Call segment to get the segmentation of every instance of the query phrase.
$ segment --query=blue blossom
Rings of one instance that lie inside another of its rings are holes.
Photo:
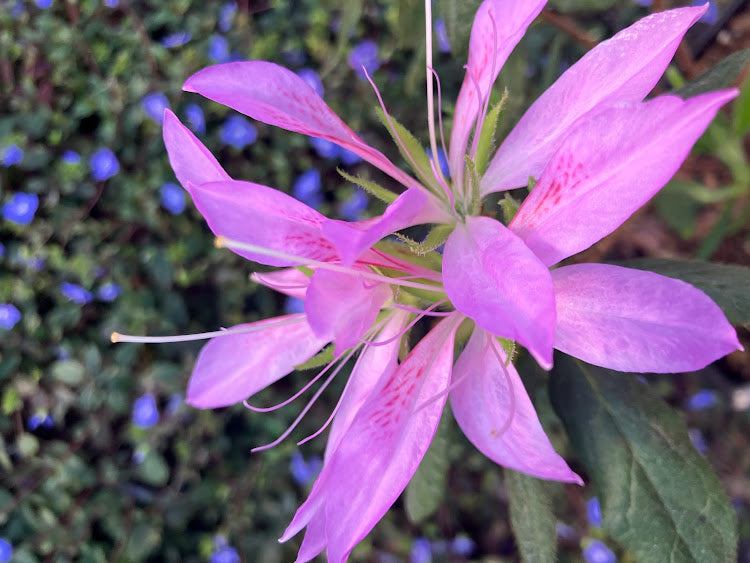
[[[19,163],[23,160],[24,152],[18,145],[14,144],[10,144],[3,149],[1,161],[3,166],[8,167]]]
[[[145,460],[147,453],[146,448],[137,448],[133,453],[131,458],[134,464],[139,465]]]
[[[2,206],[2,215],[5,220],[21,225],[28,225],[33,219],[38,208],[39,202],[38,195],[31,193],[17,192]]]
[[[688,429],[688,435],[693,445],[698,452],[702,455],[706,455],[708,452],[708,446],[706,442],[702,432],[697,429]]]
[[[652,0],[632,0],[636,3],[642,6],[651,6],[652,4]]]
[[[476,549],[476,543],[467,536],[461,535],[463,536],[457,536],[450,544],[450,548],[451,552],[467,558],[473,554]]]
[[[247,119],[241,116],[233,115],[226,120],[220,132],[220,137],[223,142],[237,149],[242,149],[246,146],[255,142],[257,138],[257,129]]]
[[[451,45],[447,33],[445,22],[443,18],[437,18],[434,23],[434,30],[437,41],[439,51],[442,53],[451,53]]]
[[[296,451],[292,456],[290,462],[290,471],[295,482],[300,485],[306,485],[315,479],[322,468],[322,460],[316,456],[311,456],[307,462],[300,452]]]
[[[182,31],[170,34],[164,37],[160,41],[161,45],[166,48],[175,48],[183,45],[189,42],[192,38],[192,34],[187,31]]]
[[[442,148],[437,148],[438,160],[439,169],[445,177],[446,179],[450,178],[450,172],[448,160],[446,154]],[[432,162],[433,160],[432,149],[428,147],[424,148]]]
[[[342,163],[346,166],[351,166],[364,160],[358,155],[340,146],[340,152],[339,156]]]
[[[572,527],[565,524],[561,522],[556,522],[556,533],[558,537],[567,540],[571,541],[577,539],[577,534],[576,530]]]
[[[206,127],[205,118],[202,108],[196,104],[192,103],[185,107],[185,114],[188,124],[195,134],[205,134]]]
[[[234,15],[236,13],[237,7],[236,2],[227,2],[219,9],[218,24],[219,30],[225,33],[231,29],[233,21]]]
[[[323,197],[321,191],[322,186],[321,175],[318,170],[313,168],[306,171],[299,176],[293,184],[292,193],[294,197],[311,207],[319,209],[323,201]]]
[[[699,21],[703,22],[709,25],[714,25],[718,20],[719,11],[716,1],[709,1],[708,4],[709,4],[708,9],[701,17]],[[692,0],[691,6],[701,6],[705,4],[707,0]]]
[[[288,314],[303,313],[305,303],[303,299],[296,297],[288,296],[285,303],[284,309],[287,315]]]
[[[13,546],[7,539],[0,537],[0,562],[4,563],[11,561],[13,553]]]
[[[367,195],[361,190],[356,190],[340,207],[340,214],[343,219],[347,221],[357,221],[361,220],[363,211],[367,208],[368,200]]]
[[[17,308],[12,304],[4,303],[0,303],[0,328],[7,330],[11,329],[21,320],[21,314]]]
[[[602,523],[602,519],[600,503],[598,497],[593,497],[588,500],[586,504],[587,510],[587,519],[590,525],[596,527],[601,527]]]
[[[80,155],[75,151],[71,150],[67,150],[63,152],[62,157],[61,157],[64,163],[71,165],[76,165],[80,164],[81,160]]]
[[[341,153],[341,147],[335,143],[328,140],[316,137],[310,137],[309,141],[315,151],[321,158],[334,159],[339,157]]]
[[[171,395],[165,407],[165,411],[167,415],[172,416],[176,415],[183,405],[184,403],[184,396],[180,393],[176,392]]]
[[[717,404],[718,398],[715,391],[705,389],[699,391],[688,398],[685,405],[688,410],[704,410]]]
[[[598,540],[591,540],[587,547],[583,550],[583,556],[586,563],[614,563],[618,560],[616,556],[605,544]]]
[[[210,563],[240,563],[241,559],[236,549],[230,546],[223,546],[215,551],[210,558]]]
[[[226,38],[221,35],[215,34],[209,38],[208,58],[214,62],[219,63],[229,62],[230,57],[229,45]]]
[[[113,282],[109,282],[104,284],[99,287],[96,293],[97,297],[100,301],[111,302],[115,300],[122,292],[121,287],[117,284]]]
[[[173,215],[179,215],[185,210],[186,200],[184,190],[176,184],[171,182],[167,182],[162,185],[160,189],[161,203],[162,206]]]
[[[155,398],[152,393],[147,393],[138,398],[133,404],[132,413],[132,419],[134,424],[142,428],[149,428],[158,423],[160,417]]]
[[[108,179],[115,175],[119,172],[120,168],[119,162],[113,152],[108,147],[103,147],[98,150],[90,157],[89,162],[92,177],[97,181],[103,181]]]
[[[27,423],[27,427],[29,431],[33,431],[37,430],[40,426],[46,429],[51,429],[54,425],[54,419],[50,414],[46,414],[36,413],[28,418]]]
[[[306,60],[306,55],[303,50],[299,49],[290,49],[282,53],[282,56],[287,65],[294,67],[303,65]]]
[[[362,41],[353,48],[348,57],[348,62],[350,66],[361,80],[366,80],[365,70],[371,75],[380,68],[379,50],[376,42],[368,39]]]
[[[299,76],[318,93],[318,95],[322,97],[324,93],[324,90],[322,82],[318,73],[312,69],[308,68],[303,68],[297,71],[297,75]]]
[[[93,294],[79,285],[67,282],[60,283],[60,290],[62,293],[69,301],[80,304],[85,304],[90,303],[93,299]]]
[[[24,13],[25,9],[24,4],[22,0],[16,0],[11,10],[11,16],[13,19],[17,19]]]
[[[108,7],[111,8],[115,8],[119,6],[119,0],[104,0],[104,4]]]
[[[6,253],[6,251],[5,246],[1,243],[0,244],[0,258],[4,257]]]
[[[428,563],[432,562],[432,552],[429,540],[421,536],[413,541],[410,553],[410,563]]]
[[[46,9],[52,6],[53,2],[53,0],[35,0],[36,6],[41,9]]]
[[[170,108],[169,103],[165,95],[160,92],[155,92],[146,95],[142,100],[142,107],[147,116],[154,121],[160,124],[163,122],[163,117],[165,109]]]

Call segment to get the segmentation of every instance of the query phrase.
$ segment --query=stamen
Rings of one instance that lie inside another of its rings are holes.
[[[220,235],[216,237],[214,243],[217,248],[227,248],[240,250],[291,261],[300,264],[361,277],[388,284],[396,285],[440,293],[444,292],[443,286],[438,286],[410,281],[403,279],[388,277],[364,270],[359,270],[341,265],[307,258],[264,248],[253,244],[236,241]]]
[[[448,151],[446,146],[444,132],[442,116],[442,102],[441,85],[440,80],[435,70],[428,66],[428,69],[431,71],[435,78],[437,86],[438,104],[438,110],[439,130],[441,139],[441,143],[443,151],[446,156],[448,155]]]
[[[432,40],[432,0],[425,0],[425,22],[426,44],[426,70],[427,92],[427,114],[430,145],[434,161],[438,162],[438,156],[435,132],[434,113],[433,77],[431,72],[433,51]],[[442,178],[442,173],[438,179]]]
[[[446,183],[443,177],[442,173],[436,165],[435,159],[430,159],[431,168],[435,177],[447,195],[449,199],[451,206],[452,210],[456,209],[455,208],[455,202],[451,191],[449,187]]]

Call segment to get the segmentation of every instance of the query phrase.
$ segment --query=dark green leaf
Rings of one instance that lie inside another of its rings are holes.
[[[740,94],[735,102],[733,121],[734,130],[738,135],[743,136],[750,130],[750,74],[749,74],[742,87]]]
[[[85,375],[85,368],[81,363],[75,360],[63,360],[54,363],[51,369],[51,376],[58,381],[74,388],[83,382]]]
[[[552,0],[550,3],[554,8],[561,12],[575,12],[608,10],[615,4],[616,0]]]
[[[142,463],[138,466],[137,471],[138,476],[146,483],[150,485],[160,487],[165,485],[169,479],[169,468],[163,457],[157,452],[153,451],[149,451],[146,455]]]
[[[551,399],[566,428],[572,445],[600,492],[604,528],[619,542],[631,551],[639,562],[685,561],[722,562],[736,560],[737,536],[734,511],[710,466],[693,447],[682,419],[634,376],[596,367],[564,355],[555,358],[555,371],[550,379]]]
[[[673,181],[667,184],[659,193],[655,199],[656,208],[661,216],[672,229],[685,239],[692,237],[695,231],[696,221],[701,204],[688,195],[689,191],[685,182]]]
[[[440,17],[444,20],[448,37],[454,56],[460,60],[466,60],[467,56],[471,28],[475,14],[481,3],[481,0],[467,0],[458,2],[454,0],[437,0],[435,3],[435,13],[436,17]]]
[[[715,90],[730,86],[750,59],[750,49],[745,49],[737,51],[726,57],[703,74],[677,90],[673,93],[684,99]]]
[[[504,473],[506,486],[508,491],[511,524],[523,561],[530,563],[556,562],[556,518],[552,510],[552,501],[551,488],[553,484],[510,469],[505,469]]]
[[[719,306],[732,324],[737,325],[750,323],[750,294],[748,290],[750,286],[750,268],[737,265],[719,264],[695,260],[676,260],[644,258],[618,262],[622,266],[652,271],[665,276],[682,280],[691,284],[708,294]]]

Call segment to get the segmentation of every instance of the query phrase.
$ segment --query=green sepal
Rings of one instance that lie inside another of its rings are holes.
[[[440,224],[433,228],[421,243],[417,242],[402,234],[396,233],[397,237],[408,245],[410,250],[415,254],[420,255],[424,255],[434,250],[445,242],[453,230],[453,225]]]
[[[294,369],[300,371],[319,367],[328,364],[334,360],[334,345],[328,345],[320,352],[304,363],[294,366]]]
[[[485,173],[489,160],[489,158],[493,151],[495,142],[495,136],[498,124],[499,116],[504,106],[508,96],[508,91],[506,88],[500,101],[490,110],[481,126],[481,132],[479,138],[475,160],[477,170],[480,176]]]
[[[401,243],[390,240],[381,240],[373,247],[395,257],[417,266],[440,272],[442,267],[442,256],[436,253],[418,254],[412,253],[408,246]],[[415,244],[419,244],[414,241]]]
[[[537,183],[537,179],[532,176],[529,176],[527,183],[527,188],[530,193],[533,190]]]
[[[303,266],[299,265],[294,267],[308,278],[311,278],[315,271],[311,268],[307,266]]]
[[[499,337],[497,339],[503,350],[506,354],[507,359],[506,362],[506,366],[514,360],[517,353],[517,347],[515,341]]]
[[[498,202],[498,204],[502,209],[506,226],[510,223],[515,216],[519,209],[521,204],[506,191],[503,199]]]
[[[387,204],[390,204],[397,199],[398,195],[370,180],[365,179],[361,177],[351,175],[338,167],[337,171],[344,179],[357,185],[366,191],[366,192]]]
[[[470,189],[471,189],[468,209],[464,210],[466,215],[476,216],[480,214],[481,208],[480,177],[475,162],[467,154],[465,157],[466,169],[468,173],[468,178]],[[457,202],[457,211],[459,211]]]

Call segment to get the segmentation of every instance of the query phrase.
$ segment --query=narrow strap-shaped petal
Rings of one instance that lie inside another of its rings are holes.
[[[696,370],[741,347],[735,332],[720,309],[705,293],[686,283],[650,272],[603,264],[579,264],[559,268],[552,271],[556,294],[558,322],[555,341],[555,348],[590,363],[618,371],[670,373]]]
[[[163,137],[171,165],[178,179],[186,190],[189,184],[199,184],[227,180],[231,179],[207,148],[200,142],[190,130],[181,123],[174,113],[167,109],[164,113],[163,130]]]
[[[513,364],[507,361],[506,355],[493,336],[480,329],[475,329],[467,345],[454,367],[453,379],[460,382],[450,392],[451,407],[457,422],[466,436],[482,453],[500,465],[541,478],[582,484],[580,477],[571,471],[564,459],[555,452],[540,423],[530,399]]]
[[[449,385],[453,358],[453,338],[461,316],[454,316],[441,321],[412,351],[403,363],[387,378],[362,407],[330,460],[331,473],[325,502],[327,549],[328,560],[332,563],[340,563],[345,561],[353,547],[368,533],[398,497],[416,470],[436,431],[446,398],[443,394]]]
[[[253,332],[216,337],[207,343],[200,352],[188,386],[186,402],[200,408],[215,408],[233,404],[245,399],[291,372],[295,366],[305,362],[315,354],[327,341],[315,337],[302,313],[234,327],[230,330],[246,327],[260,328]],[[293,321],[285,324],[278,324],[285,320]]]
[[[457,101],[450,143],[449,158],[451,177],[458,182],[463,174],[464,162],[469,136],[481,109],[481,105],[488,96],[498,74],[511,52],[545,4],[547,0],[485,0],[477,11],[472,27],[466,75]],[[480,93],[483,99],[478,99]]]
[[[387,284],[376,282],[360,277],[354,272],[350,274],[319,269],[313,274],[306,294],[305,309],[310,326],[316,335],[325,340],[332,340],[335,344],[337,354],[354,346],[374,322],[383,304],[393,295]]]
[[[550,266],[565,258],[585,249],[616,229],[635,211],[650,199],[675,173],[696,141],[714,117],[720,106],[736,96],[736,89],[706,94],[685,101],[673,96],[663,96],[647,102],[622,103],[584,117],[565,139],[546,167],[539,181],[510,224],[510,228],[523,239],[544,264]]]
[[[188,189],[196,206],[203,216],[214,234],[284,253],[322,261],[331,261],[338,258],[335,248],[321,233],[320,228],[326,217],[287,194],[263,185],[233,180],[196,185],[189,185]],[[237,249],[237,254],[259,263],[274,266],[290,266],[295,264],[290,260]]]
[[[274,63],[262,61],[247,61],[215,65],[202,70],[190,77],[183,86],[184,90],[197,93],[232,108],[260,121],[292,131],[328,140],[340,145],[376,166],[407,187],[414,187],[418,182],[396,167],[381,153],[364,142],[336,115],[311,86],[295,73]]]
[[[482,180],[482,194],[525,186],[530,175],[538,178],[569,127],[577,120],[595,107],[619,101],[641,101],[653,88],[665,70],[686,31],[707,10],[706,6],[681,8],[649,15],[617,34],[612,38],[599,44],[565,72],[527,111],[499,148]]]
[[[473,319],[478,326],[495,335],[514,340],[525,346],[546,370],[552,366],[555,313],[553,286],[549,271],[519,238],[499,222],[487,217],[468,217],[465,223],[459,223],[446,242],[443,257],[443,276],[446,293],[457,310]]]
[[[296,563],[305,563],[313,559],[324,550],[327,544],[325,533],[325,511],[321,508],[315,514],[308,524],[302,544],[301,544]]]
[[[284,269],[268,272],[254,272],[251,276],[252,280],[281,293],[297,298],[304,299],[308,287],[310,283],[310,278],[303,272],[296,268],[286,268]]]

